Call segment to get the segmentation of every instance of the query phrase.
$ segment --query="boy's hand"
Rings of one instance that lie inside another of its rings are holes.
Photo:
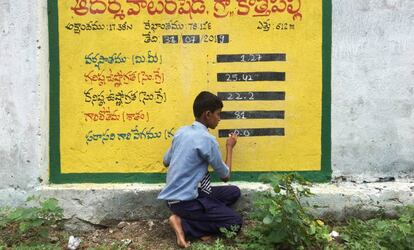
[[[226,160],[225,162],[228,167],[230,172],[231,172],[232,166],[232,157],[233,147],[236,145],[237,141],[237,134],[235,133],[231,133],[227,139],[226,144]],[[230,173],[229,176],[221,179],[225,182],[226,182],[229,180],[230,176]]]
[[[232,148],[236,145],[237,141],[237,135],[236,133],[232,133],[230,134],[229,135],[229,136],[226,142],[227,149],[228,148]]]

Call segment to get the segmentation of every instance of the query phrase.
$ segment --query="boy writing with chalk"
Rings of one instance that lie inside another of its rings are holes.
[[[212,236],[220,233],[220,228],[232,229],[236,225],[239,229],[242,224],[241,216],[229,207],[237,201],[240,196],[240,189],[235,186],[210,186],[210,176],[208,172],[209,164],[223,181],[227,182],[230,178],[233,149],[237,141],[237,135],[231,133],[226,142],[226,158],[224,162],[221,156],[218,144],[214,136],[209,133],[208,129],[215,129],[220,120],[220,114],[223,104],[217,96],[204,90],[194,99],[193,110],[195,120],[192,125],[183,127],[178,130],[173,139],[172,145],[165,154],[163,160],[164,165],[168,168],[166,185],[160,193],[158,199],[165,200],[173,215],[168,219],[177,237],[177,244],[182,248],[190,247],[186,237],[196,237],[204,240]]]

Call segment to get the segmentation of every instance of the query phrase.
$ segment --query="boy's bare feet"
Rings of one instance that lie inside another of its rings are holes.
[[[174,231],[176,235],[177,239],[177,245],[182,248],[188,248],[190,245],[190,243],[186,241],[185,242],[185,237],[184,232],[182,228],[181,222],[181,218],[178,216],[174,214],[169,217],[169,219],[170,225]]]

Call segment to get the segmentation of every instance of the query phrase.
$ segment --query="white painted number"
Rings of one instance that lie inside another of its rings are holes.
[[[245,114],[245,112],[243,111],[235,111],[234,113],[236,117],[236,119],[246,119]]]

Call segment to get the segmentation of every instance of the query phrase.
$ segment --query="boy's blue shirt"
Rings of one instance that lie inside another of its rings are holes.
[[[163,160],[168,167],[166,185],[158,196],[158,199],[167,200],[178,200],[183,201],[196,199],[198,195],[198,184],[203,178],[207,171],[208,165],[211,165],[221,178],[226,178],[229,174],[229,169],[223,161],[221,155],[218,144],[215,137],[209,133],[206,126],[199,122],[195,121],[191,126],[185,126],[178,130],[173,139],[172,145],[165,154]]]

